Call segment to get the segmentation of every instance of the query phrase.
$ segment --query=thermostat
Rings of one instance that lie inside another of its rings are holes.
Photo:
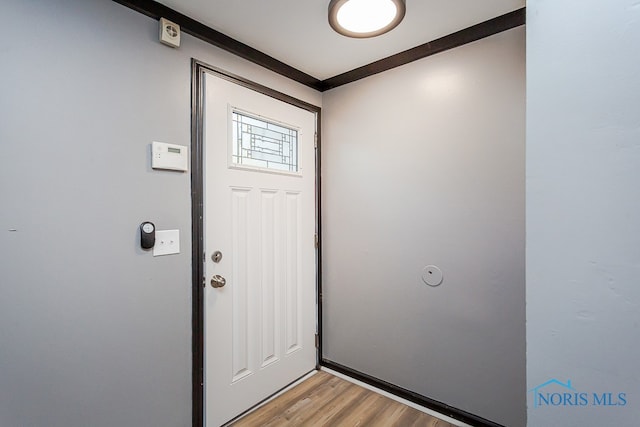
[[[188,147],[186,146],[165,143],[154,141],[152,144],[152,169],[161,169],[181,171],[188,171]]]

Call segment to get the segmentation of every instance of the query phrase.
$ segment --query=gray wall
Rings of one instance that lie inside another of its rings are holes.
[[[524,155],[525,111],[525,30],[521,27],[325,93],[323,127],[324,350],[326,358],[453,406],[509,426],[525,425]],[[434,289],[421,282],[422,268],[433,263],[444,271],[444,283]]]
[[[190,60],[192,56],[319,105],[321,95],[183,34],[183,48],[174,51],[157,43],[157,22],[110,1],[43,0],[39,1],[2,0],[3,41],[0,50],[0,427],[171,427],[191,425],[191,331],[190,174],[152,171],[149,165],[149,145],[153,140],[190,144]],[[145,220],[154,221],[159,229],[180,229],[182,254],[156,258],[138,248],[138,225]]]
[[[575,391],[570,391],[556,384],[542,389],[544,393],[586,393],[588,406],[535,406],[533,392],[528,393],[528,424],[533,427],[616,425],[636,426],[640,417],[640,368],[640,329],[640,57],[637,50],[640,37],[640,8],[637,0],[600,1],[594,0],[576,2],[530,0],[527,5],[527,280],[527,386],[531,389],[553,378],[565,383],[570,380]],[[627,393],[625,406],[593,406],[593,393],[613,393],[612,403],[622,403],[617,393]]]

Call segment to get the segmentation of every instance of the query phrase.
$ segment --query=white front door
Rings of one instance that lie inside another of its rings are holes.
[[[316,330],[315,199],[315,155],[314,150],[315,114],[208,73],[205,78],[204,157],[205,302],[205,417],[207,427],[216,427],[230,420],[315,368],[316,362],[315,335]],[[218,263],[211,259],[218,252]]]

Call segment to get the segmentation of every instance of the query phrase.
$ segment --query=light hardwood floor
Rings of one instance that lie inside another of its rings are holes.
[[[443,421],[357,385],[325,372],[320,371],[300,384],[232,424],[233,427],[319,426],[368,426],[385,427],[389,426],[408,427],[412,426],[429,427],[455,427],[450,423]]]

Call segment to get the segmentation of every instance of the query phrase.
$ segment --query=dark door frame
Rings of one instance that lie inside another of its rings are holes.
[[[203,234],[204,208],[204,158],[203,154],[204,142],[204,101],[205,91],[204,82],[206,74],[211,74],[276,99],[314,113],[316,117],[316,184],[315,188],[317,241],[316,248],[316,287],[317,309],[317,352],[316,367],[320,366],[321,353],[322,314],[321,303],[322,299],[321,226],[321,173],[321,108],[296,98],[194,59],[191,60],[191,185],[192,215],[192,427],[204,426],[204,340],[204,289],[206,285],[206,278],[204,274],[204,238]]]

